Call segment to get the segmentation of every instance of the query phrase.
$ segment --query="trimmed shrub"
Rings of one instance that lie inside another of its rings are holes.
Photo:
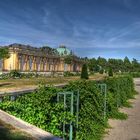
[[[111,76],[109,77],[113,76],[113,72],[112,68],[109,68],[108,75],[109,76]]]
[[[67,71],[65,72],[64,73],[64,77],[74,76],[74,73],[72,73],[68,71]]]
[[[104,72],[104,69],[102,69],[98,72],[101,74],[105,73]]]
[[[11,78],[20,78],[21,77],[21,73],[20,72],[16,70],[12,70],[12,72],[11,70],[9,74]]]
[[[88,79],[89,77],[88,76],[87,65],[85,64],[83,64],[82,69],[81,75],[81,79]]]

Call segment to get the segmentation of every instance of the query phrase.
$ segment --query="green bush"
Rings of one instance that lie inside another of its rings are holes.
[[[64,110],[64,108],[63,104],[59,103],[57,103],[56,97],[56,93],[60,91],[61,90],[53,87],[50,87],[40,86],[39,89],[31,94],[27,94],[23,96],[18,97],[15,102],[9,101],[8,102],[9,98],[8,97],[4,100],[6,101],[2,103],[4,104],[0,104],[0,108],[1,108],[6,111],[13,115],[22,119],[43,129],[52,133],[57,136],[63,136],[62,125],[63,122],[67,123],[74,118],[73,117],[69,112],[68,112]],[[64,121],[64,115],[66,119]]]
[[[81,75],[81,79],[88,79],[89,77],[88,76],[87,65],[85,64],[83,64],[82,69]]]
[[[4,73],[0,75],[0,79],[3,80],[8,79],[21,78],[19,79],[24,78],[32,78],[37,77],[35,78],[40,77],[44,77],[44,75],[39,75],[36,73],[30,73],[32,72],[28,73],[22,73],[16,70],[12,70],[12,71],[9,72],[11,73]]]
[[[112,68],[109,68],[108,75],[109,76],[111,76],[109,77],[113,76],[113,72]]]
[[[11,78],[20,78],[21,77],[21,73],[20,72],[16,70],[14,70],[10,71],[10,74],[9,74]]]
[[[22,73],[22,78],[32,78],[36,77],[36,79],[39,75],[37,73],[33,73],[31,72],[29,73]],[[40,77],[42,76],[41,74]]]
[[[108,125],[107,122],[108,118],[125,119],[127,118],[127,115],[118,111],[118,107],[126,106],[128,104],[127,100],[134,97],[133,96],[135,93],[133,81],[132,77],[128,76],[122,76],[118,77],[112,77],[98,83],[107,83],[107,115],[104,121],[103,112],[104,108],[103,104],[104,100],[104,95],[102,94],[98,85],[96,81],[83,80],[71,82],[63,89],[61,89],[50,87],[46,87],[42,86],[35,92],[31,94],[28,94],[18,97],[15,102],[9,101],[7,97],[4,102],[0,104],[0,108],[24,120],[56,135],[61,137],[63,136],[62,125],[63,122],[69,123],[71,119],[75,123],[75,114],[72,116],[69,111],[64,110],[63,104],[57,103],[56,98],[56,93],[60,91],[72,91],[77,92],[78,90],[80,94],[79,113],[79,126],[77,130],[74,123],[74,132],[73,139],[80,140],[100,140],[103,136],[105,129]],[[63,119],[65,115],[65,120]],[[76,106],[76,103],[73,105]],[[74,111],[75,112],[75,108]]]
[[[4,73],[0,75],[0,79],[2,80],[9,79],[10,78],[10,74],[8,73]]]
[[[98,72],[101,74],[105,73],[104,72],[104,69],[102,69]]]
[[[70,72],[66,71],[65,73],[64,71],[64,77],[74,76],[74,74]]]
[[[118,107],[125,106],[129,98],[133,98],[134,94],[135,94],[133,81],[132,77],[126,76],[122,77],[112,78],[109,78],[103,81],[100,82],[102,83],[106,83],[107,85],[107,116],[106,121],[104,121],[103,116],[103,109],[104,95],[101,94],[99,89],[96,83],[92,81],[80,81],[72,82],[67,86],[67,90],[79,90],[80,94],[80,103],[79,122],[79,128],[75,138],[78,140],[90,140],[94,138],[94,140],[100,140],[105,132],[105,127],[108,127],[107,122],[108,118],[125,119],[127,118],[127,115],[118,111]]]

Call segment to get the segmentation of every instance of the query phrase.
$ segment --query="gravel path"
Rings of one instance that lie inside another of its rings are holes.
[[[135,85],[136,85],[136,89],[139,93],[139,94],[134,97],[137,99],[131,100],[133,107],[134,108],[125,108],[121,109],[121,112],[124,112],[128,114],[128,119],[126,120],[120,121],[122,120],[109,120],[109,123],[112,128],[113,129],[109,129],[109,131],[107,135],[105,136],[104,140],[140,140],[140,83],[140,79],[136,78],[138,79],[134,79]]]

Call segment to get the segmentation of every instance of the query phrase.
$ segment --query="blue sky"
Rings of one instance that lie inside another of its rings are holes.
[[[108,58],[124,58],[126,55],[130,58],[135,58],[140,60],[140,0],[0,0],[0,45],[5,45],[13,43],[20,43],[27,44],[39,47],[40,46],[47,45],[55,48],[62,44],[73,50],[77,55],[90,57],[96,57],[100,56]]]

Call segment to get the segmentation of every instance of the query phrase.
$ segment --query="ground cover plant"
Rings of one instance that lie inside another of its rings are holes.
[[[140,78],[140,72],[131,72],[129,73],[132,77],[136,78]]]
[[[117,77],[113,77],[97,82],[89,80],[80,80],[71,82],[63,89],[57,89],[59,88],[41,86],[37,91],[31,94],[27,94],[23,96],[18,97],[16,101],[10,101],[6,98],[4,102],[0,104],[0,108],[24,120],[56,135],[62,137],[64,135],[68,136],[68,133],[63,134],[62,128],[64,121],[67,125],[71,121],[73,122],[74,130],[73,139],[80,140],[89,140],[93,139],[96,140],[100,140],[105,132],[105,128],[108,126],[107,123],[108,118],[126,119],[127,115],[119,112],[117,108],[128,105],[128,99],[133,98],[135,93],[133,81],[132,77],[128,76],[119,76]],[[76,116],[70,114],[69,110],[64,110],[64,106],[63,103],[57,103],[57,93],[61,91],[72,91],[77,92],[78,90],[80,94],[79,113],[79,119],[78,128],[76,127],[75,122]],[[107,83],[107,111],[106,118],[105,120],[103,114],[104,106],[104,95],[102,95],[100,89],[98,85],[100,83]],[[68,125],[66,128],[66,132],[68,132]]]
[[[35,88],[37,88],[39,83],[50,84],[52,85],[57,84],[65,84],[69,82],[69,81],[73,81],[81,79],[80,78],[80,76],[76,76],[56,77],[42,77],[38,76],[36,79],[36,77],[28,78],[20,78],[22,79],[18,78],[19,79],[15,78],[11,80],[11,79],[0,80],[0,91],[3,92],[7,92],[17,90],[25,89],[34,87]],[[106,75],[104,74],[95,73],[94,75],[90,75],[89,78],[91,80],[95,80],[104,79]]]

